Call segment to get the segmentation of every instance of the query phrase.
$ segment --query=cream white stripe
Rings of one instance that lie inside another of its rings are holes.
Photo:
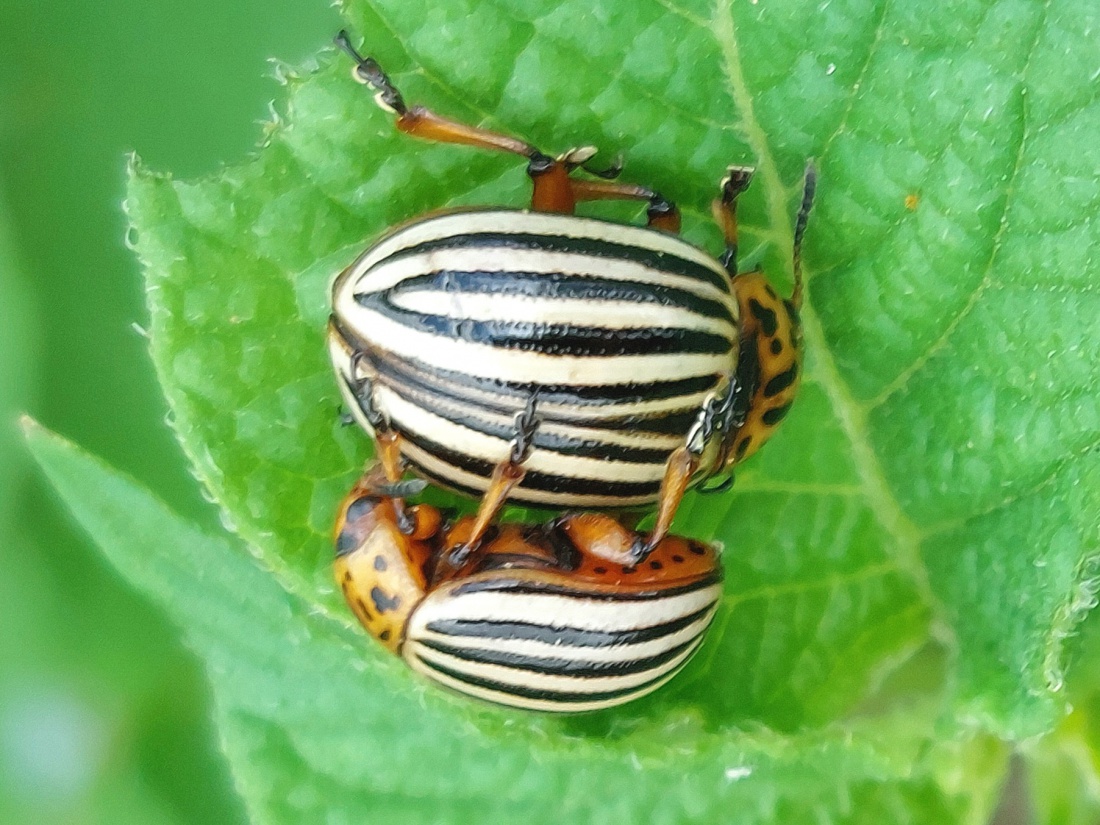
[[[450,594],[450,598],[425,601],[411,617],[408,632],[411,638],[420,635],[429,623],[438,620],[482,620],[488,617],[500,622],[526,622],[535,618],[539,624],[608,632],[631,631],[664,624],[705,609],[719,598],[722,586],[714,584],[681,594],[634,601],[603,601],[541,592],[521,593],[498,590],[484,590],[454,595],[452,591],[462,584],[453,584],[437,592]]]
[[[399,322],[350,302],[338,307],[337,311],[356,329],[371,331],[370,340],[382,343],[394,353],[441,369],[510,382],[527,382],[536,376],[541,383],[580,386],[602,386],[629,383],[641,375],[648,381],[678,380],[702,375],[723,374],[731,368],[731,353],[678,353],[579,357],[528,352],[449,338],[409,328]]]
[[[582,508],[626,507],[648,504],[656,499],[657,491],[650,495],[626,496],[609,496],[590,494],[558,493],[528,489],[520,486],[510,494],[509,501],[518,504],[528,503],[541,505]],[[439,478],[472,490],[483,492],[488,488],[489,480],[447,463],[407,442],[402,447],[402,452],[411,460]]]
[[[696,393],[649,401],[587,406],[558,404],[547,401],[540,403],[540,410],[548,415],[556,411],[564,413],[581,420],[588,419],[595,423],[602,420],[630,415],[651,414],[661,412],[675,412],[700,409],[703,403],[711,391],[703,391]],[[680,445],[683,436],[669,436],[676,441],[675,447]]]
[[[684,308],[632,301],[576,299],[466,293],[451,293],[423,290],[409,290],[392,296],[392,304],[402,309],[419,314],[469,320],[540,324],[569,324],[581,327],[620,330],[648,328],[701,330],[735,339],[738,333],[731,323],[696,313]]]
[[[567,702],[527,698],[468,684],[431,669],[411,656],[406,658],[413,669],[425,676],[459,693],[486,701],[527,710],[557,712],[583,712],[616,706],[646,695],[661,687],[674,677],[679,670],[674,670],[654,684],[637,691],[616,698],[588,701]]]
[[[375,389],[375,397],[397,427],[403,432],[415,434],[445,446],[450,450],[496,464],[508,457],[511,440],[484,434],[450,421],[405,400],[382,384]],[[583,478],[594,477],[607,481],[648,482],[660,480],[664,474],[664,464],[659,462],[631,463],[534,449],[524,464],[524,469],[569,477]]]
[[[596,422],[602,420],[630,415],[639,415],[699,409],[709,394],[709,390],[661,399],[586,406],[543,401],[539,407],[546,415],[565,414],[582,421],[586,419]],[[360,362],[360,368],[355,376],[350,376],[352,351],[343,338],[333,332],[329,337],[331,359],[338,370],[355,380],[365,377],[376,378],[377,374],[365,359]],[[479,397],[486,405],[502,402],[506,397],[473,387],[453,385],[452,390],[460,394],[468,394],[472,405]],[[681,443],[682,436],[643,435],[635,434],[637,439],[646,439],[646,446],[664,447],[670,445],[673,450]],[[568,428],[570,432],[577,433],[582,425],[570,423],[562,426]],[[610,441],[607,430],[600,430],[601,440]],[[356,403],[345,393],[349,406],[356,407]]]
[[[723,290],[708,282],[654,268],[632,260],[613,258],[603,258],[577,253],[540,250],[536,249],[524,250],[489,247],[444,249],[381,261],[368,269],[356,266],[340,288],[363,294],[389,289],[406,279],[442,270],[501,272],[526,272],[549,275],[559,273],[612,280],[632,284],[653,285],[679,289],[724,304],[735,319],[739,310],[731,289]]]
[[[540,412],[547,416],[566,415],[578,424],[571,423],[565,426],[581,426],[580,422],[590,421],[596,423],[602,420],[626,416],[675,412],[700,409],[711,390],[702,391],[650,400],[614,402],[598,405],[561,403],[543,398],[539,404]],[[471,405],[476,405],[480,399],[484,406],[513,402],[518,404],[514,397],[467,385],[463,385],[440,378],[440,386],[468,400]],[[724,386],[724,379],[713,375],[715,387]],[[677,447],[683,436],[673,436]],[[425,380],[431,380],[431,376],[421,375]],[[646,380],[642,377],[635,376],[635,379]]]
[[[612,676],[568,676],[556,674],[549,674],[497,664],[477,662],[431,649],[415,643],[406,647],[409,655],[421,660],[429,666],[436,665],[476,678],[541,690],[567,692],[589,693],[629,689],[639,686],[674,669],[690,655],[691,647],[666,663],[634,673]]]
[[[538,431],[547,435],[590,441],[603,444],[645,449],[659,449],[671,452],[684,442],[684,435],[669,435],[631,430],[592,427],[572,422],[564,424],[550,422],[542,419]],[[452,418],[457,415],[474,419],[488,427],[502,427],[511,432],[516,414],[523,410],[518,407],[506,413],[491,410],[472,401],[461,403],[416,387],[402,387],[399,394],[410,404],[420,409],[429,409],[445,418],[449,413]],[[549,416],[549,405],[538,405],[540,417]],[[387,384],[386,391],[397,393],[396,389]],[[492,401],[499,402],[503,400],[496,396]]]
[[[631,225],[573,216],[512,210],[484,210],[458,212],[428,217],[406,226],[383,238],[354,264],[357,271],[364,271],[379,261],[401,250],[426,242],[464,234],[486,232],[509,233],[526,233],[603,241],[674,255],[694,262],[713,271],[724,278],[729,277],[719,263],[707,253],[674,235]]]
[[[595,663],[608,662],[628,662],[657,655],[690,641],[704,632],[712,620],[717,604],[706,615],[684,628],[657,639],[611,646],[589,646],[552,643],[531,639],[486,638],[478,636],[450,635],[431,631],[425,627],[424,632],[408,639],[423,645],[432,642],[473,651],[490,649],[497,652],[514,654],[536,658],[567,658],[571,660]],[[484,617],[489,621],[494,617]]]

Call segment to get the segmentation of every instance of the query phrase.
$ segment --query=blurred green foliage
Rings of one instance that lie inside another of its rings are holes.
[[[664,186],[684,157],[686,202],[705,203],[712,170],[733,156],[761,159],[773,134],[785,153],[746,202],[779,215],[804,157],[823,159],[808,326],[813,381],[767,460],[742,476],[736,495],[743,502],[789,491],[783,468],[841,467],[850,451],[863,469],[844,493],[878,505],[877,518],[816,520],[843,550],[783,532],[788,518],[752,505],[751,525],[731,561],[731,608],[714,637],[735,654],[761,637],[769,609],[782,634],[810,613],[784,604],[787,571],[817,568],[826,582],[852,558],[860,584],[885,568],[893,585],[838,600],[832,672],[782,671],[786,661],[805,664],[823,623],[811,621],[772,670],[756,666],[743,694],[699,689],[698,673],[739,675],[750,657],[701,658],[677,686],[613,721],[515,719],[410,686],[397,662],[368,654],[372,679],[362,680],[361,638],[325,615],[331,502],[355,472],[363,440],[332,438],[334,394],[320,350],[311,347],[325,312],[320,288],[346,250],[366,233],[438,203],[445,187],[407,187],[410,177],[456,186],[447,198],[516,202],[522,177],[499,177],[506,164],[414,145],[358,121],[368,106],[345,70],[323,57],[319,69],[288,73],[292,110],[259,161],[233,166],[221,177],[186,185],[147,172],[135,176],[131,195],[153,284],[159,287],[159,356],[187,446],[198,471],[290,595],[237,546],[202,528],[212,521],[161,422],[165,411],[131,323],[144,318],[119,204],[123,151],[136,148],[151,169],[172,169],[181,179],[241,156],[256,140],[263,99],[279,93],[261,79],[263,54],[295,61],[316,50],[338,24],[324,10],[238,3],[233,6],[40,8],[20,0],[0,10],[0,822],[233,822],[242,820],[208,723],[207,691],[161,616],[123,589],[29,478],[9,424],[24,409],[155,488],[184,519],[71,445],[37,434],[37,456],[129,579],[158,596],[210,666],[219,732],[248,805],[262,819],[331,821],[342,810],[435,822],[492,809],[530,822],[536,810],[577,822],[607,806],[679,821],[688,809],[788,821],[979,821],[991,805],[1009,750],[995,736],[1023,742],[1033,797],[1045,822],[1095,822],[1100,658],[1096,617],[1070,646],[1075,712],[1039,743],[1062,711],[1061,644],[1092,596],[1095,353],[1060,332],[1086,330],[1094,271],[1095,78],[1066,70],[1087,63],[1087,3],[970,2],[943,25],[903,7],[863,4],[597,3],[583,13],[631,11],[606,26],[584,26],[576,3],[345,3],[356,32],[372,32],[372,46],[417,97],[529,128],[539,143],[559,139],[563,127],[630,149],[632,173]],[[918,684],[933,702],[949,700],[957,727],[936,728],[908,702]],[[751,521],[715,507],[684,513],[709,534]],[[585,63],[588,88],[542,82]],[[991,386],[1014,399],[994,416],[983,403]],[[691,115],[699,98],[715,109],[714,123]],[[689,779],[666,786],[669,763]],[[702,726],[689,705],[713,706]]]
[[[214,518],[186,471],[179,449],[163,422],[165,410],[141,337],[131,326],[146,323],[137,264],[124,245],[123,184],[126,152],[137,150],[154,163],[195,175],[215,171],[222,161],[243,157],[257,142],[268,101],[277,94],[266,58],[303,58],[327,42],[337,24],[335,14],[321,3],[198,0],[184,4],[117,0],[52,4],[7,0],[0,5],[0,570],[0,823],[231,823],[244,821],[209,719],[209,693],[200,670],[160,612],[132,593],[72,523],[29,467],[14,420],[23,411],[80,440],[161,492],[178,509],[208,524]]]

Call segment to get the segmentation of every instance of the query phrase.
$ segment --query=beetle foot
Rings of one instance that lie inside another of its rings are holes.
[[[444,567],[450,572],[456,572],[464,567],[469,561],[473,553],[475,548],[468,543],[461,543],[453,547],[441,555],[441,561]]]
[[[656,548],[660,541],[654,542],[652,536],[648,536],[637,535],[628,552],[631,565],[637,565],[644,561]]]

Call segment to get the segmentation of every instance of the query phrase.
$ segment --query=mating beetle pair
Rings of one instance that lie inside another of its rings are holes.
[[[377,90],[377,102],[396,116],[397,129],[417,137],[508,152],[524,157],[534,187],[530,210],[456,209],[417,218],[390,232],[341,273],[333,287],[328,346],[342,394],[356,421],[375,437],[380,467],[366,476],[343,504],[338,525],[338,578],[352,608],[369,631],[425,674],[462,692],[521,707],[574,710],[620,704],[666,682],[696,648],[713,613],[719,569],[713,550],[668,534],[685,490],[727,471],[761,447],[790,408],[800,380],[801,241],[814,190],[814,172],[808,169],[794,236],[794,291],[782,301],[760,271],[737,273],[737,198],[750,182],[751,169],[731,166],[712,207],[727,244],[720,261],[677,237],[681,218],[675,205],[653,189],[611,181],[620,170],[592,171],[587,165],[596,151],[586,146],[553,158],[517,138],[447,120],[420,106],[410,106],[373,59],[361,57],[342,32],[336,42],[355,59],[354,77]],[[493,526],[506,501],[558,509],[621,510],[657,503],[656,524],[647,534],[636,533],[607,516],[569,515],[540,526]],[[406,507],[402,480],[407,466],[432,483],[481,499],[476,516],[446,529],[435,511]],[[577,202],[609,199],[647,202],[645,228],[574,216]],[[682,545],[702,552],[707,565],[675,563]]]

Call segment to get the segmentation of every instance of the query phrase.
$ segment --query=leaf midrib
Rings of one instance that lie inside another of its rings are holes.
[[[885,548],[916,587],[922,599],[932,610],[941,632],[950,633],[942,606],[932,591],[927,572],[919,553],[919,530],[904,512],[888,483],[883,469],[867,437],[866,414],[842,378],[833,354],[828,347],[820,320],[808,298],[801,310],[804,339],[808,348],[814,352],[818,369],[815,375],[850,445],[854,464],[866,501],[876,520],[889,537],[889,546]],[[763,184],[769,219],[773,232],[789,248],[793,246],[793,228],[789,213],[789,196],[780,176],[767,136],[755,116],[753,101],[745,80],[736,33],[733,25],[732,0],[716,0],[711,30],[719,47],[729,83],[729,93],[739,114],[741,131],[757,158],[759,176]],[[804,267],[804,279],[809,281],[813,273]],[[877,27],[881,30],[885,18],[884,14]],[[854,98],[859,80],[850,93]],[[836,131],[843,129],[843,120]]]

